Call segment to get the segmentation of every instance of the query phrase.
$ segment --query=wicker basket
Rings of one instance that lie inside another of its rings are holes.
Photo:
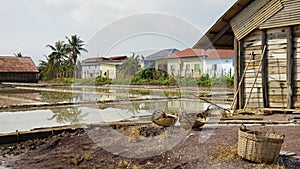
[[[245,128],[244,129],[240,128],[239,130],[238,137],[238,155],[245,159],[256,162],[263,163],[273,163],[278,159],[280,150],[284,139],[284,135],[280,135],[255,131],[251,131]]]

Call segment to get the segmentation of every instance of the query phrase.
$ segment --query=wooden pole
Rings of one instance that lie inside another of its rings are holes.
[[[249,59],[243,73],[241,78],[237,89],[234,95],[233,101],[231,105],[231,109],[233,109],[234,105],[235,107],[236,100],[242,84],[243,82],[244,77],[246,73],[248,67],[251,59],[251,57],[249,57]]]
[[[255,80],[253,81],[251,89],[248,97],[244,106],[244,110],[243,108],[244,112],[245,110],[246,109],[252,94],[253,89],[258,77],[259,71],[261,67],[263,58],[264,58],[264,54],[266,49],[266,46],[264,46],[262,54],[258,68],[258,69],[255,76]]]
[[[268,76],[268,60],[267,55],[266,57],[267,52],[265,52],[262,61],[262,71],[261,69],[262,75],[262,85],[263,101],[263,106],[264,108],[268,108],[270,104],[269,103],[269,93]],[[267,46],[266,39],[266,30],[262,30],[262,51],[264,46]]]
[[[240,56],[238,50],[238,43],[239,43],[236,37],[234,37],[234,89],[235,93],[238,89],[239,85],[239,78],[241,75],[239,73],[239,68],[238,70],[239,58]],[[237,101],[238,101],[237,95],[238,97],[237,93],[234,95],[236,95],[235,98],[236,96],[235,102],[231,107],[231,109],[236,109],[234,110],[238,109],[237,105],[238,105]]]
[[[293,37],[292,33],[293,31],[292,27],[288,27],[287,30],[287,65],[286,71],[287,79],[287,108],[292,109],[293,107]]]

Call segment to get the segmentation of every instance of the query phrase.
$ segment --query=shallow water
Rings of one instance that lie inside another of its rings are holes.
[[[154,96],[159,96],[163,97],[170,96],[177,96],[176,92],[161,91],[162,89],[155,91],[151,89],[143,89],[138,90],[130,87],[119,87],[96,88],[92,86],[68,87],[52,87],[54,86],[48,88],[42,87],[5,88],[0,90],[0,106],[19,104],[29,104],[64,102],[86,102],[95,103],[93,106],[80,106],[76,107],[72,106],[55,108],[55,107],[47,109],[43,108],[39,108],[35,110],[22,110],[12,111],[0,110],[0,133],[13,132],[17,130],[21,131],[28,130],[35,128],[56,126],[60,126],[85,123],[86,124],[137,119],[146,116],[150,117],[155,110],[160,110],[171,113],[188,112],[201,112],[209,105],[198,100],[172,100],[164,101],[130,102],[125,103],[113,102],[112,104],[96,105],[96,101],[105,100],[114,100],[144,97],[145,95],[150,98]]]
[[[160,110],[171,113],[188,112],[192,112],[194,113],[203,111],[209,105],[200,101],[184,100],[170,100],[166,101],[159,101],[137,102],[122,103],[108,104],[85,106],[78,106],[62,107],[45,109],[28,110],[6,111],[0,112],[0,133],[5,133],[17,131],[26,131],[35,128],[45,127],[60,126],[70,125],[77,124],[88,124],[126,120],[136,120],[142,117],[151,117],[152,113],[156,110]]]

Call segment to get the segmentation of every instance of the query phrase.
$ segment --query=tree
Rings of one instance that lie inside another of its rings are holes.
[[[50,45],[46,45],[46,47],[49,47],[52,51],[48,56],[48,66],[54,70],[55,70],[56,74],[56,77],[58,77],[58,75],[62,76],[62,67],[64,62],[67,57],[68,51],[67,45],[63,42],[65,41],[57,41],[54,46]]]
[[[75,35],[72,35],[71,38],[66,37],[66,38],[68,41],[68,52],[70,56],[69,55],[69,59],[71,59],[74,66],[77,62],[77,57],[81,55],[81,51],[88,52],[88,50],[83,47],[85,45],[83,40],[81,40],[79,36]]]
[[[135,75],[138,70],[140,70],[141,66],[140,64],[142,56],[138,55],[134,55],[136,54],[134,52],[131,57],[127,58],[129,59],[123,63],[119,66],[119,71],[124,73],[126,75],[133,75],[131,76]]]

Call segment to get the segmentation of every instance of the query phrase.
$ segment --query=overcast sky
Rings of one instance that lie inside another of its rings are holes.
[[[0,19],[1,23],[0,34],[0,55],[11,55],[20,52],[24,55],[32,57],[36,64],[43,60],[45,55],[50,54],[50,49],[45,47],[48,44],[53,44],[59,40],[65,40],[65,36],[78,35],[86,42],[89,53],[83,55],[80,60],[86,57],[120,55],[145,51],[145,53],[160,49],[173,47],[182,50],[187,47],[192,47],[202,34],[206,32],[217,20],[222,15],[234,4],[236,0],[129,0],[0,0]]]

